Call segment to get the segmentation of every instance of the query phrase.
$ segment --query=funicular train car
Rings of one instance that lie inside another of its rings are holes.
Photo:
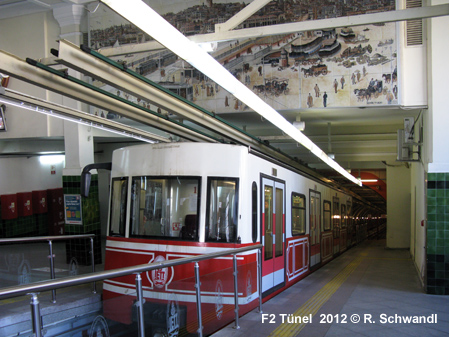
[[[352,233],[350,215],[353,197],[250,151],[247,147],[236,145],[192,143],[173,143],[168,144],[140,145],[119,149],[114,152],[111,172],[110,215],[106,248],[105,269],[110,269],[174,259],[262,243],[262,285],[257,280],[257,250],[238,255],[239,304],[241,315],[258,306],[258,289],[262,286],[263,298],[267,299],[284,290],[350,246],[347,233]],[[173,331],[169,315],[176,314],[177,331],[195,332],[198,328],[197,324],[193,266],[188,264],[142,274],[146,321],[151,323],[153,331]],[[212,333],[234,320],[234,307],[232,257],[199,262],[204,334]],[[133,306],[135,299],[135,279],[133,275],[104,281],[104,313],[107,318],[128,324],[135,320]]]

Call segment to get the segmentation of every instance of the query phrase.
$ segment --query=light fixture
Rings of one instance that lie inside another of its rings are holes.
[[[372,182],[378,182],[378,179],[361,179],[362,184],[363,183]]]
[[[10,105],[35,112],[37,112],[76,123],[96,128],[124,136],[136,139],[144,142],[153,143],[157,141],[168,142],[167,138],[119,123],[84,112],[50,102],[5,88],[0,88],[0,103],[4,103]]]
[[[300,131],[304,131],[305,127],[305,122],[303,121],[295,121],[292,123],[294,127],[298,129]]]
[[[139,0],[100,0],[120,15],[141,29],[167,48],[173,52],[214,81],[242,102],[280,129],[286,134],[306,148],[332,168],[356,184],[361,185],[361,182],[351,175],[342,167],[330,158],[315,144],[275,110],[256,95],[247,87],[222,66],[211,56],[196,44],[188,39],[145,3]]]
[[[217,49],[218,43],[216,42],[206,42],[202,43],[198,43],[198,46],[207,52],[213,52]]]
[[[52,165],[59,164],[65,161],[65,155],[56,155],[53,154],[49,155],[41,155],[39,158],[40,163],[43,165]]]

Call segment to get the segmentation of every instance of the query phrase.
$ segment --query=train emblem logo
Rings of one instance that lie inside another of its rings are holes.
[[[218,279],[216,286],[216,296],[215,294],[216,301],[215,306],[216,312],[216,316],[219,321],[222,317],[223,311],[223,287],[222,283],[220,279]]]
[[[172,298],[168,301],[167,308],[167,332],[169,337],[177,337],[179,332],[179,307],[175,294],[172,294]]]
[[[151,272],[151,277],[150,282],[152,281],[155,287],[159,288],[163,288],[167,282],[168,276],[168,268],[163,268],[159,269],[153,270]],[[156,263],[154,262],[160,262],[165,261],[165,257],[158,255],[155,260],[150,262]],[[148,272],[147,275],[148,277]]]

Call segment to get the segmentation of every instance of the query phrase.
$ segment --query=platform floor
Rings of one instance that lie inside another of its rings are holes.
[[[380,336],[449,336],[449,296],[428,295],[424,293],[416,270],[408,250],[390,250],[385,248],[385,241],[369,241],[351,249],[279,295],[263,304],[263,316],[257,309],[240,318],[238,330],[233,323],[213,335],[215,337],[242,336]],[[305,321],[303,317],[311,318],[312,323]]]

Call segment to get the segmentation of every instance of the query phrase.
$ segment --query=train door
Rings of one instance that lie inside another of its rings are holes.
[[[347,214],[347,229],[348,233],[347,248],[349,248],[353,245],[354,239],[354,229],[352,213],[352,206],[351,201],[348,201],[347,204],[347,210],[346,208]]]
[[[323,226],[322,231],[321,254],[321,259],[323,263],[329,260],[333,257],[333,238],[332,217],[331,208],[332,210],[331,202],[327,200],[323,200]]]
[[[337,255],[340,251],[340,222],[341,218],[340,211],[340,206],[339,199],[336,197],[333,198],[332,217],[333,237],[334,237],[333,244],[334,251],[334,255]]]
[[[346,204],[342,203],[341,206],[341,221],[340,240],[340,252],[346,251],[347,247],[347,221],[346,208]]]
[[[264,293],[272,291],[285,283],[285,256],[284,258],[285,247],[285,183],[274,181],[263,177],[262,182],[263,190],[263,195],[262,199],[264,203],[261,223],[262,227],[261,231],[262,235],[263,248],[262,271],[262,290]]]
[[[321,263],[321,250],[320,246],[321,241],[320,237],[321,231],[321,194],[318,192],[310,190],[310,210],[309,214],[310,218],[309,224],[310,224],[310,261],[310,268],[317,264]]]

